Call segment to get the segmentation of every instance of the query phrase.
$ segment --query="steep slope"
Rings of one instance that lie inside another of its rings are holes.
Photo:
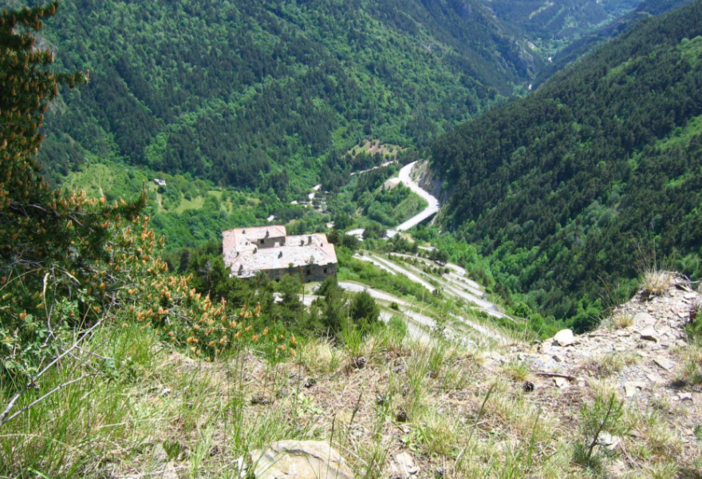
[[[539,71],[532,87],[536,88],[566,66],[592,51],[599,46],[629,30],[641,20],[653,15],[659,15],[691,3],[691,0],[644,0],[633,10],[610,22],[605,26],[583,36],[565,47],[550,59]]]
[[[46,39],[55,46],[60,63],[68,69],[91,69],[92,80],[86,89],[65,95],[49,116],[49,137],[42,157],[49,167],[66,171],[74,157],[100,157],[211,180],[224,186],[253,187],[262,184],[263,178],[286,170],[292,179],[312,185],[319,170],[319,161],[334,149],[343,152],[365,137],[403,145],[421,144],[477,113],[532,77],[535,59],[505,34],[497,21],[477,2],[452,0],[412,1],[387,0],[235,1],[228,2],[175,0],[167,3],[122,0],[66,2],[46,30]]]
[[[588,32],[607,21],[620,16],[637,7],[639,0],[497,0],[483,0],[484,4],[494,12],[495,16],[502,21],[519,29],[532,41],[557,47]]]
[[[702,218],[699,214],[702,197],[702,4],[701,0],[672,13],[646,21],[580,63],[556,76],[531,97],[508,104],[464,125],[434,144],[433,163],[453,188],[444,221],[462,237],[479,245],[492,262],[492,273],[511,293],[520,293],[531,306],[557,318],[574,318],[578,330],[591,326],[603,305],[601,298],[615,299],[627,293],[627,279],[635,277],[637,267],[655,266],[656,259],[670,257],[684,273],[697,277],[701,274],[698,254],[702,241]]]

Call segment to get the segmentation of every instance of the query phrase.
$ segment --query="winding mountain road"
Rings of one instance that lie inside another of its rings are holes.
[[[394,229],[387,230],[387,236],[391,238],[401,231],[406,231],[416,226],[435,215],[440,211],[440,205],[439,200],[429,193],[421,188],[412,178],[411,173],[415,166],[419,162],[415,161],[406,165],[399,171],[399,180],[412,191],[426,201],[428,204],[426,208],[416,215],[404,222]],[[363,227],[348,231],[345,234],[362,238],[364,231]]]
[[[440,211],[440,204],[438,199],[423,189],[412,179],[411,174],[413,169],[417,162],[415,161],[405,166],[400,170],[399,177],[402,183],[409,188],[412,192],[416,194],[426,201],[428,205],[423,211],[408,220],[404,222],[395,229],[398,231],[406,231],[418,225],[436,214]]]

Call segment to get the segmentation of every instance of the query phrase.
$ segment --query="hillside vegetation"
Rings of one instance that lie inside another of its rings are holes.
[[[590,32],[593,28],[628,12],[637,6],[640,0],[605,0],[601,1],[589,0],[516,0],[483,0],[484,4],[493,11],[497,18],[521,30],[526,37],[533,42],[552,51],[557,51],[571,41]]]
[[[610,21],[606,25],[584,34],[576,40],[566,45],[551,58],[538,73],[532,87],[536,88],[571,63],[632,28],[641,20],[670,11],[691,3],[691,0],[643,0],[632,10]]]
[[[322,161],[332,151],[343,154],[363,139],[374,138],[401,145],[421,145],[508,95],[534,75],[535,58],[508,35],[483,7],[472,1],[439,0],[430,2],[386,0],[375,2],[363,0],[332,1],[192,2],[185,0],[163,3],[110,0],[106,2],[84,0],[67,3],[61,15],[47,25],[44,42],[56,50],[59,64],[69,69],[91,70],[91,82],[79,92],[65,92],[46,117],[48,136],[41,158],[54,171],[66,173],[76,162],[97,157],[212,181],[221,186],[258,187],[269,177],[284,193],[289,182],[315,185]]]
[[[646,21],[548,82],[535,94],[492,111],[456,129],[433,145],[432,165],[446,178],[451,196],[443,219],[459,238],[480,245],[481,254],[489,257],[489,273],[505,290],[546,315],[561,319],[569,317],[580,331],[592,326],[603,306],[628,294],[628,282],[638,271],[666,259],[695,279],[702,274],[698,256],[702,242],[701,197],[702,169],[702,2],[698,1],[672,13]]]
[[[154,232],[146,208],[180,211],[180,216],[199,206],[220,218],[261,214],[256,200],[177,175],[164,176],[177,190],[157,188],[115,163],[90,166],[69,179],[62,189],[52,188],[43,176],[36,156],[42,147],[44,114],[68,88],[85,89],[85,73],[59,73],[51,51],[36,44],[36,34],[59,7],[57,1],[46,6],[0,13],[0,229],[0,476],[16,478],[264,478],[253,450],[284,438],[318,442],[318,450],[335,448],[356,477],[450,478],[581,477],[699,477],[702,434],[702,347],[702,296],[687,279],[666,272],[647,276],[643,291],[597,332],[575,338],[565,330],[552,340],[534,342],[523,321],[506,316],[462,268],[447,262],[448,252],[425,247],[417,257],[419,245],[398,234],[387,243],[369,239],[355,256],[358,240],[334,230],[329,237],[338,244],[339,276],[361,292],[349,294],[348,286],[330,277],[313,292],[290,275],[275,283],[264,273],[248,281],[230,277],[217,242],[181,253],[175,269],[161,256],[165,240]],[[382,205],[408,211],[414,207],[406,189],[383,190],[381,186],[397,165],[377,169],[340,188],[349,207],[374,211],[379,223],[397,221]],[[661,148],[687,147],[701,126],[697,120],[662,140]],[[106,194],[103,185],[110,182],[142,189],[132,202]],[[698,38],[682,43],[687,58],[698,58]],[[457,242],[451,253],[475,253],[469,244]],[[90,193],[74,189],[71,181],[89,186]],[[416,237],[433,233],[421,228]],[[457,239],[444,236],[445,245]]]

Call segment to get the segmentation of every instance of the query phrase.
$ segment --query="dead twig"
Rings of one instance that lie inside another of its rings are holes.
[[[32,407],[45,399],[50,396],[70,385],[89,377],[94,377],[100,373],[89,373],[91,374],[86,374],[80,377],[67,382],[61,384],[47,393],[7,418],[2,420],[0,423],[0,427],[19,415],[23,413]]]
[[[543,372],[534,373],[539,376],[550,377],[564,378],[570,381],[575,381],[576,379],[575,377],[570,375],[564,374],[555,373]]]
[[[8,418],[10,412],[14,406],[15,402],[30,388],[35,388],[37,380],[45,374],[52,366],[71,353],[74,349],[78,348],[79,343],[89,336],[91,332],[95,330],[98,326],[102,324],[104,317],[99,320],[83,334],[82,334],[72,346],[58,356],[35,376],[30,380],[28,384],[11,399],[0,416],[0,427],[15,417],[20,413],[24,411],[46,397],[45,396],[34,402],[19,412],[14,414]],[[72,381],[66,384],[72,383],[76,381]],[[53,394],[53,390],[49,395]]]

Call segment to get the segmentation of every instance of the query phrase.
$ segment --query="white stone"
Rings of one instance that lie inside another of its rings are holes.
[[[631,381],[624,384],[625,393],[627,397],[631,397],[635,396],[638,392],[639,389],[644,389],[645,387],[645,383]]]
[[[598,444],[599,444],[611,450],[613,450],[618,446],[622,439],[607,432],[601,432],[598,438]]]
[[[634,322],[635,324],[648,323],[654,323],[655,319],[649,314],[644,312],[639,312],[641,313],[637,313],[634,317]]]
[[[555,385],[559,388],[564,389],[569,387],[569,383],[567,379],[558,377],[554,378]]]
[[[312,441],[292,441],[286,440],[271,444],[262,451],[256,450],[251,453],[251,461],[254,466],[254,478],[259,479],[353,479],[353,474],[340,455],[328,442]]]
[[[574,334],[571,329],[566,329],[560,331],[555,335],[553,339],[555,343],[563,347],[571,345],[575,342]]]
[[[674,367],[674,364],[664,358],[654,358],[654,362],[659,366],[667,371],[671,371]]]
[[[506,362],[505,357],[500,354],[496,352],[490,351],[491,352],[484,353],[484,357],[488,359],[492,360],[498,363],[502,364]]]
[[[415,475],[419,472],[419,468],[415,466],[412,456],[408,452],[403,452],[396,455],[393,460],[391,465],[393,474],[392,477],[397,477],[403,479],[410,479],[411,476]]]

